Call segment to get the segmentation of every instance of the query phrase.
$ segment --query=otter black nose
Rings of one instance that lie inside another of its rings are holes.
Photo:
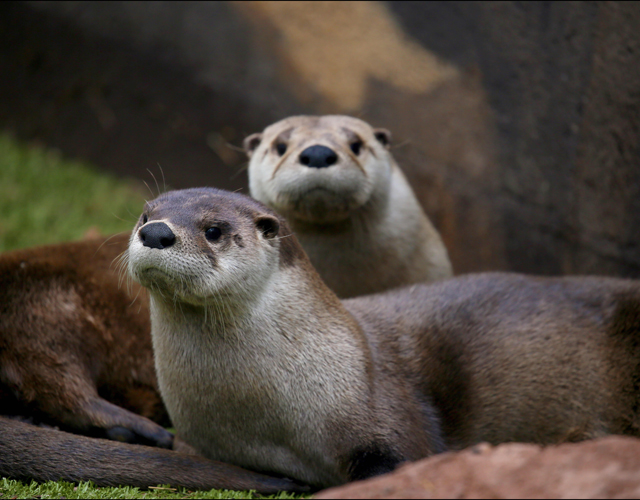
[[[143,245],[151,248],[162,249],[172,246],[175,241],[175,236],[167,224],[160,222],[154,222],[143,226],[139,232],[139,236],[143,243]]]
[[[307,148],[300,154],[299,159],[300,163],[307,166],[317,168],[323,168],[328,167],[336,163],[338,159],[337,154],[331,149],[325,146],[319,145],[315,145]]]

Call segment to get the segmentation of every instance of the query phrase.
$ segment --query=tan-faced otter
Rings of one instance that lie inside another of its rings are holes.
[[[0,414],[32,418],[80,434],[170,448],[174,437],[159,424],[167,425],[169,420],[157,389],[150,335],[148,299],[146,290],[133,283],[128,286],[118,286],[123,277],[114,261],[128,246],[129,234],[4,253],[0,259]],[[164,450],[87,438],[47,429],[0,417],[0,476],[29,480],[90,480],[101,486],[170,484],[192,488],[255,489],[266,493],[286,489],[300,490],[300,486],[283,479],[271,478],[201,458],[182,455]]]
[[[330,115],[326,116],[293,116],[267,127],[262,133],[251,135],[244,140],[245,150],[249,156],[249,182],[251,195],[284,215],[323,280],[340,297],[345,298],[383,291],[412,283],[432,281],[450,277],[452,270],[446,249],[438,233],[421,208],[403,174],[389,151],[390,133],[384,129],[375,129],[362,120],[346,116]]]
[[[549,443],[584,439],[612,433],[639,435],[640,285],[635,281],[600,278],[539,278],[497,273],[462,277],[429,285],[414,285],[390,292],[340,302],[319,278],[285,220],[263,205],[242,195],[203,188],[166,193],[148,204],[131,237],[127,263],[132,277],[150,290],[152,334],[160,390],[179,436],[205,456],[268,473],[279,473],[322,488],[388,471],[400,462],[485,441],[495,443],[514,441]]]

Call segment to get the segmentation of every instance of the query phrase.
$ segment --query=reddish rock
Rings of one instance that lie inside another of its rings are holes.
[[[333,499],[346,498],[640,498],[640,439],[618,436],[610,436],[596,440],[572,444],[565,444],[543,448],[537,445],[513,443],[493,447],[485,443],[459,452],[446,453],[403,466],[393,473],[320,492],[315,498]]]

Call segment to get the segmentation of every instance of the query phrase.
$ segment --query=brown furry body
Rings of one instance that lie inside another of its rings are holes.
[[[72,431],[102,437],[114,433],[114,438],[134,442],[143,442],[171,447],[171,435],[150,420],[167,425],[169,421],[158,393],[151,345],[147,292],[138,286],[120,286],[122,278],[114,261],[125,249],[128,235],[121,234],[108,239],[100,238],[4,253],[0,259],[0,406],[5,414],[27,414]]]
[[[514,441],[550,444],[588,439],[610,434],[640,435],[640,389],[640,282],[633,280],[596,277],[545,278],[505,273],[488,273],[464,276],[428,286],[418,285],[383,294],[344,301],[346,308],[358,321],[370,339],[373,352],[394,352],[398,369],[421,391],[430,395],[441,417],[442,430],[448,447],[458,449],[483,441],[495,444]],[[380,332],[391,334],[392,342],[384,342]]]
[[[340,302],[319,278],[284,219],[254,200],[208,188],[167,193],[149,203],[130,240],[129,271],[151,291],[152,335],[161,392],[179,436],[205,456],[265,472],[282,474],[322,487],[386,472],[404,460],[414,460],[448,448],[460,448],[482,441],[492,442],[523,441],[547,444],[611,434],[639,435],[640,285],[637,281],[601,278],[539,278],[497,273],[462,277],[430,285],[415,285],[394,291]]]

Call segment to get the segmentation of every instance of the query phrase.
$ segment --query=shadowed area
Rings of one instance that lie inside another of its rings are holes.
[[[34,139],[118,173],[150,179],[149,170],[175,188],[208,185],[229,189],[246,189],[245,157],[237,150],[245,136],[293,113],[349,113],[392,131],[394,153],[431,220],[441,232],[456,272],[502,269],[548,274],[585,273],[640,276],[640,172],[637,149],[640,142],[640,13],[635,5],[622,2],[538,2],[369,2],[342,4],[231,2],[192,3],[6,2],[0,6],[0,62],[7,77],[0,82],[0,127],[14,131],[21,138]]]

